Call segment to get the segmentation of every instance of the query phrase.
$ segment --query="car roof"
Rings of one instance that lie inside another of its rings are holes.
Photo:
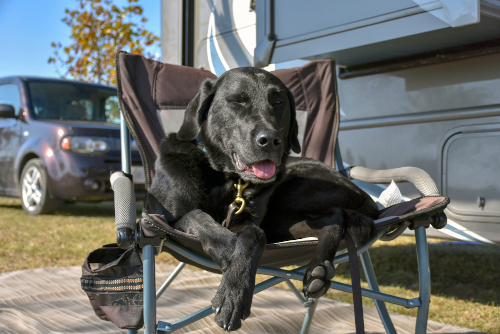
[[[116,89],[116,87],[112,86],[108,86],[100,84],[74,80],[55,78],[46,77],[32,76],[8,76],[6,77],[0,77],[0,82],[7,81],[21,80],[26,82],[35,81],[57,82],[66,83],[76,83],[81,84],[103,88]]]

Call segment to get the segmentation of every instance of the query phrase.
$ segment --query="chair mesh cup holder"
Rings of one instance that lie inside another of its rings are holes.
[[[141,258],[135,246],[132,246],[126,250],[119,248],[117,244],[108,244],[90,253],[87,257],[82,267],[81,287],[85,292],[95,313],[100,319],[113,322],[118,327],[122,329],[138,329],[142,328],[144,324],[143,317],[143,267]]]

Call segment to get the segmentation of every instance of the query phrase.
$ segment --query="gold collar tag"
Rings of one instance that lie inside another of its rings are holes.
[[[249,186],[250,182],[245,183],[247,184],[242,185],[241,182],[242,181],[240,177],[238,183],[239,184],[234,184],[234,186],[237,190],[237,193],[236,198],[234,201],[234,203],[240,203],[241,205],[237,211],[234,213],[237,215],[241,213],[244,209],[246,205],[246,202],[244,198],[243,197],[243,191]]]

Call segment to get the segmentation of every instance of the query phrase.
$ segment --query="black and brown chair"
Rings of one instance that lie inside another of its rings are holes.
[[[335,167],[348,178],[373,183],[412,182],[421,193],[422,197],[386,208],[375,222],[377,229],[376,235],[368,244],[347,253],[343,244],[333,263],[350,262],[353,281],[353,286],[332,281],[331,288],[354,294],[357,333],[363,331],[361,296],[373,298],[387,333],[396,333],[385,305],[386,302],[418,310],[415,333],[426,333],[430,296],[430,277],[426,230],[431,225],[439,229],[446,225],[446,218],[442,212],[450,200],[439,195],[437,187],[427,173],[417,168],[409,167],[378,171],[355,166],[344,170],[337,138],[339,125],[339,104],[336,81],[335,62],[329,59],[310,62],[302,67],[273,71],[290,90],[295,98],[303,156],[319,160]],[[129,131],[137,144],[145,169],[147,190],[155,174],[154,165],[159,143],[166,133],[177,131],[183,119],[183,114],[190,100],[195,96],[202,81],[207,78],[216,78],[211,72],[193,68],[167,64],[147,59],[141,56],[122,52],[117,55],[118,91],[122,115],[122,161],[123,171],[114,173],[110,179],[115,193],[116,226],[118,233],[118,245],[124,248],[132,247],[142,258],[143,278],[137,289],[142,289],[145,333],[172,332],[213,313],[211,305],[179,320],[169,323],[156,320],[156,301],[187,263],[215,273],[220,273],[219,266],[204,252],[197,237],[172,228],[163,216],[148,211],[148,201],[146,196],[141,220],[137,221],[133,185],[130,175],[130,162]],[[392,240],[409,228],[415,232],[418,264],[419,295],[411,299],[380,293],[368,250],[376,240]],[[305,266],[309,263],[318,241],[307,239],[268,244],[259,264],[258,273],[273,277],[255,286],[255,294],[284,281],[307,310],[300,333],[307,333],[319,299],[306,300],[289,280],[302,280]],[[159,290],[155,292],[155,255],[162,251],[170,253],[181,262]],[[357,255],[361,258],[366,279],[371,289],[360,289],[357,268]],[[299,267],[293,270],[280,269],[291,265]],[[141,324],[127,328],[139,328]],[[130,329],[129,333],[135,333],[135,329]],[[107,303],[104,297],[101,303]]]

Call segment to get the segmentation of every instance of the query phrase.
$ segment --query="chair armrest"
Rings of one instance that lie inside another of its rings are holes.
[[[111,187],[114,192],[115,220],[115,227],[117,231],[117,243],[120,248],[126,249],[132,245],[133,241],[134,233],[136,226],[136,201],[134,187],[131,175],[123,172],[113,172],[110,177],[110,181]]]
[[[410,182],[425,196],[439,196],[440,194],[436,185],[428,173],[421,169],[414,167],[406,167],[384,170],[374,170],[358,166],[353,166],[348,169],[349,178],[352,179],[370,183],[389,184],[393,181],[397,183],[406,182]]]

